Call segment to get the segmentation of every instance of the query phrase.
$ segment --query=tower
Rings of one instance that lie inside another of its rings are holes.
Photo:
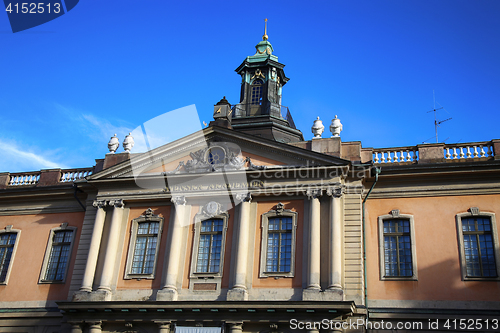
[[[235,71],[242,77],[241,86],[240,102],[233,109],[232,127],[236,130],[282,142],[295,142],[304,140],[301,132],[296,129],[290,114],[288,108],[281,105],[282,88],[290,80],[285,74],[283,69],[285,65],[279,62],[277,56],[273,54],[274,50],[267,37],[267,18],[263,40],[256,45],[256,54],[247,57]]]

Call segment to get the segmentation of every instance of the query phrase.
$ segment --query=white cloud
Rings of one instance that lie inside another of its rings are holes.
[[[0,150],[2,158],[0,161],[0,170],[13,172],[22,171],[31,171],[43,169],[58,168],[67,168],[62,164],[48,159],[48,158],[33,152],[28,149],[21,148],[14,143],[5,141],[0,139]]]

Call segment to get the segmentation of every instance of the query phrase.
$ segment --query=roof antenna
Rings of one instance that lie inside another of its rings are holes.
[[[265,32],[263,36],[263,40],[265,41],[268,40],[267,29],[267,23],[268,19],[266,17],[265,19]]]
[[[437,110],[443,109],[445,107],[441,107],[436,109],[435,104],[436,104],[435,97],[435,92],[433,88],[433,96],[434,106],[433,110],[428,111],[427,113],[434,112],[434,117],[435,133],[436,143],[438,143],[438,128],[440,124],[447,121],[452,119],[451,117],[447,119],[440,121],[438,121],[437,116]]]

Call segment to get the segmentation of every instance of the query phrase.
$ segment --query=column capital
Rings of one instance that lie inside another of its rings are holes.
[[[234,330],[242,330],[243,328],[243,322],[226,322],[227,325],[229,325],[229,329]]]
[[[93,204],[93,207],[100,209],[104,208],[107,204],[108,203],[104,200],[94,200],[92,206]]]
[[[315,199],[319,198],[322,194],[322,189],[308,189],[306,192],[306,197],[307,195],[308,199]]]
[[[345,186],[339,185],[340,186],[328,187],[325,193],[329,196],[331,196],[335,198],[340,198],[345,192]]]
[[[109,206],[114,206],[116,208],[123,208],[124,206],[124,204],[123,199],[111,199],[109,202]]]
[[[160,321],[154,321],[154,323],[158,325],[161,328],[170,328],[170,326],[172,323],[172,321],[158,320]]]
[[[101,329],[102,323],[102,321],[86,321],[84,322],[90,326],[90,328],[96,328]]]
[[[185,197],[186,196],[172,196],[171,201],[172,202],[177,206],[178,205],[184,205],[188,202],[187,201]]]
[[[252,196],[250,192],[246,192],[248,193],[240,193],[236,194],[236,198],[238,201],[245,202],[250,202],[252,200]]]

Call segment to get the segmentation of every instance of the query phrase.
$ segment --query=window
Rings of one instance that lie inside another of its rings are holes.
[[[214,147],[209,149],[208,154],[208,163],[213,164],[211,165],[218,164],[224,164],[225,162],[225,152],[223,148],[219,147]]]
[[[462,272],[464,280],[485,279],[498,279],[498,254],[496,249],[498,249],[498,243],[495,219],[494,214],[490,213],[479,212],[478,207],[472,207],[469,213],[457,214],[457,227],[459,235]]]
[[[285,210],[283,204],[279,203],[276,210],[272,210],[262,215],[262,227],[261,266],[260,277],[276,276],[289,277],[294,277],[295,257],[296,229],[297,225],[297,213],[290,210]]]
[[[20,230],[12,229],[12,225],[8,225],[4,230],[0,230],[0,284],[7,284],[10,272],[12,265],[14,255],[17,247]]]
[[[68,227],[68,223],[63,223],[60,227],[52,229],[50,232],[49,239],[45,255],[40,282],[45,283],[59,282],[64,283],[65,281],[72,250],[72,244],[73,244],[76,231],[76,227]]]
[[[132,220],[130,241],[129,245],[127,262],[125,272],[125,279],[154,279],[159,248],[163,223],[163,218],[154,214],[152,209],[148,208],[144,215]]]
[[[223,271],[224,261],[225,243],[229,217],[228,213],[223,211],[220,203],[212,201],[200,207],[200,211],[195,217],[193,248],[193,254],[191,264],[190,278],[194,281],[199,278],[209,278],[220,287],[220,282]]]
[[[393,210],[390,215],[379,216],[379,242],[381,279],[400,279],[417,280],[416,254],[413,215],[400,214],[398,210]]]
[[[259,79],[255,79],[252,84],[251,97],[251,104],[254,105],[261,105],[262,99],[262,94],[263,82]]]
[[[196,273],[218,273],[220,268],[223,227],[223,219],[210,219],[201,222],[201,227],[199,239],[198,252],[196,268]]]

